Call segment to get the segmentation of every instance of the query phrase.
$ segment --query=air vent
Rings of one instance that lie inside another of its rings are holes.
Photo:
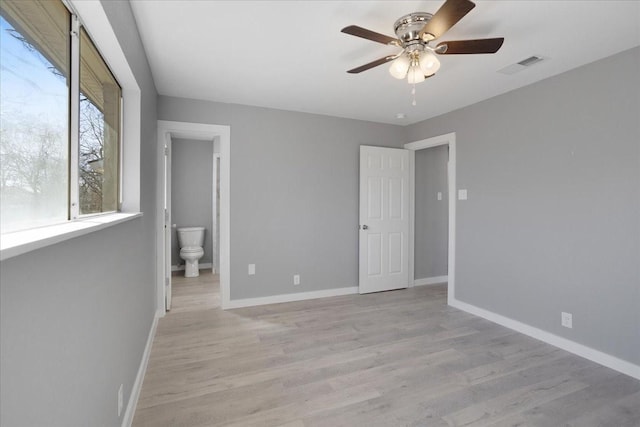
[[[543,60],[544,59],[538,56],[532,56],[530,57],[525,59],[517,63],[517,64],[527,67],[525,66],[530,66],[534,64]]]
[[[514,64],[508,66],[498,71],[500,73],[509,75],[517,73],[535,64],[546,59],[537,55],[533,55]]]

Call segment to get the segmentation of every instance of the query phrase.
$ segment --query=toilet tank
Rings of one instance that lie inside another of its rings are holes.
[[[194,247],[202,247],[204,242],[205,228],[203,227],[182,227],[177,229],[178,240],[180,248],[196,246]]]

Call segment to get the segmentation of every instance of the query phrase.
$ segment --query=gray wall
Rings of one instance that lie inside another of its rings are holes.
[[[364,144],[398,147],[404,143],[404,127],[254,107],[175,98],[159,96],[158,119],[226,125],[231,125],[231,299],[239,299],[353,286],[358,285],[358,192],[359,146]],[[256,263],[256,276],[247,276],[248,263]],[[301,285],[293,286],[293,274],[301,274]]]
[[[177,225],[177,228],[191,226],[205,226],[204,254],[199,263],[212,263],[213,257],[213,235],[215,231],[213,227],[213,143],[209,141],[199,141],[172,138],[171,167],[171,207],[172,223]],[[172,238],[172,266],[184,264],[184,260],[179,257],[180,246],[179,248],[176,229],[174,228]]]
[[[415,279],[429,278],[447,275],[448,261],[448,197],[447,176],[448,146],[439,146],[415,151],[415,218],[414,275]],[[442,200],[437,200],[437,192],[442,192]]]
[[[102,3],[125,52],[142,92],[141,135],[141,151],[154,154],[141,156],[141,203],[144,217],[3,261],[0,266],[0,425],[5,426],[115,426],[121,424],[122,418],[117,416],[117,391],[120,384],[124,384],[124,401],[126,405],[142,356],[155,311],[155,250],[156,104],[157,94],[128,2],[106,2]]]
[[[468,200],[457,203],[456,298],[460,300],[522,322],[640,365],[640,152],[640,49],[636,48],[529,86],[409,127],[407,135],[409,142],[455,131],[457,144],[457,186],[468,189]],[[560,327],[560,311],[573,313],[573,329]]]

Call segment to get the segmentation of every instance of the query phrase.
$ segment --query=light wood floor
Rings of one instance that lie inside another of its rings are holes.
[[[175,278],[173,310],[160,320],[134,421],[134,426],[278,426],[297,427],[328,426],[575,426],[640,427],[640,382],[611,370],[446,305],[446,286],[440,285],[363,296],[355,295],[226,311],[219,310],[217,277],[206,273],[195,279]]]

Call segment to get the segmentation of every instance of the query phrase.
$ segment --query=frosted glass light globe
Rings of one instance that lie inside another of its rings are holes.
[[[411,64],[411,60],[408,56],[403,54],[392,62],[389,71],[392,76],[397,79],[402,79],[406,76],[408,71]]]
[[[419,83],[425,80],[425,76],[423,72],[419,66],[415,65],[414,65],[409,69],[408,76],[408,83],[410,84],[414,84]]]
[[[432,53],[428,51],[425,51],[420,54],[419,59],[419,64],[422,71],[425,76],[430,76],[434,74],[438,71],[440,67],[440,63],[437,57]]]

